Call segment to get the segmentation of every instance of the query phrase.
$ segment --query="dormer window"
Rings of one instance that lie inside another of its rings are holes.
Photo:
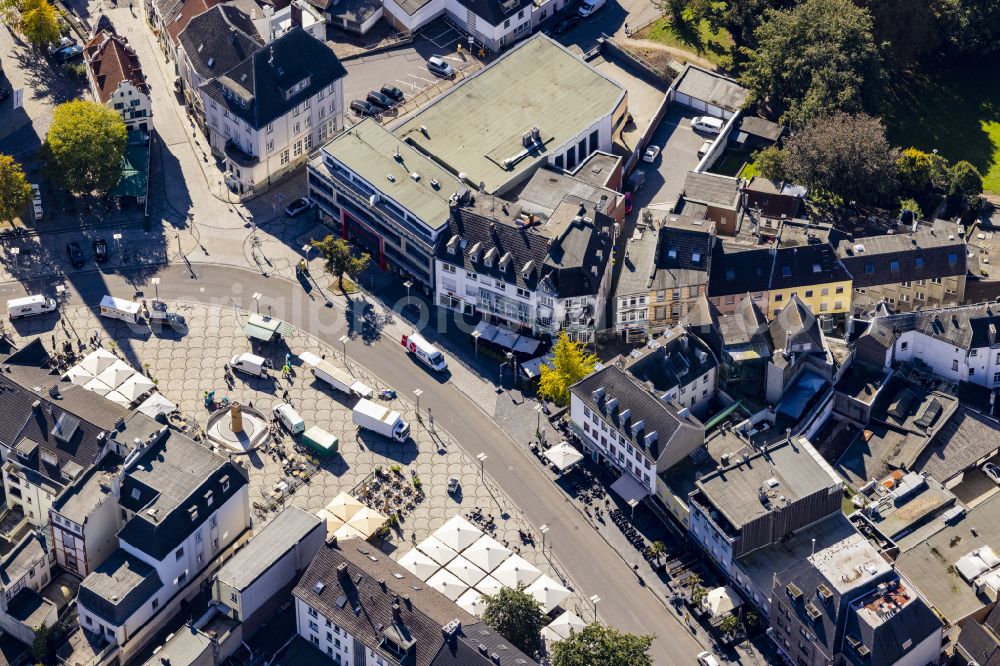
[[[449,254],[454,255],[459,245],[460,238],[457,236],[453,236],[448,242],[446,247]]]

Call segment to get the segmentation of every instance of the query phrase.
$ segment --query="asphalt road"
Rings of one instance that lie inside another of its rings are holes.
[[[694,657],[702,648],[637,579],[619,556],[586,522],[537,465],[532,462],[523,445],[517,445],[500,427],[459,390],[427,373],[423,365],[407,356],[395,339],[384,339],[369,345],[357,338],[347,343],[348,355],[409,397],[415,388],[422,388],[421,409],[433,408],[436,423],[456,437],[471,456],[487,453],[486,472],[506,491],[533,526],[550,525],[547,540],[559,562],[587,597],[595,594],[602,598],[597,610],[604,620],[625,631],[658,635],[652,650],[658,664],[694,663]],[[340,306],[325,308],[322,296],[310,301],[299,284],[231,267],[195,264],[196,279],[184,265],[172,265],[160,271],[159,296],[165,300],[180,300],[255,309],[252,294],[260,292],[262,312],[270,306],[274,315],[322,339],[330,348],[339,350],[347,326]],[[136,288],[122,274],[76,273],[67,278],[67,303],[97,305],[104,293],[132,299]],[[0,301],[32,293],[53,293],[52,279],[32,284],[9,283],[0,285]],[[154,295],[152,289],[141,287],[148,299]],[[90,332],[77,332],[85,338]]]

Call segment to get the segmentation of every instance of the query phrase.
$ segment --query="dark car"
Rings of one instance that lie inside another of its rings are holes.
[[[380,88],[380,93],[388,97],[398,103],[404,101],[405,97],[404,93],[397,87],[386,84]]]
[[[311,208],[312,204],[307,198],[299,198],[294,200],[286,207],[285,212],[286,216],[290,217],[294,217],[302,213]]]
[[[81,56],[83,51],[82,47],[76,44],[72,45],[56,51],[53,55],[54,59],[63,63]]]
[[[93,249],[95,258],[97,262],[103,262],[107,261],[108,257],[107,245],[105,239],[98,238],[93,241]]]
[[[9,97],[11,93],[11,89],[4,85],[0,84],[0,102],[4,101]]]
[[[552,30],[553,34],[562,34],[568,31],[581,21],[581,17],[577,14],[574,14],[561,21]]]
[[[380,113],[379,109],[369,102],[362,100],[353,100],[350,105],[350,109],[356,114],[360,116],[375,116]]]
[[[366,101],[378,107],[385,109],[391,108],[394,104],[393,100],[386,95],[376,91],[371,91],[367,94]]]
[[[85,259],[82,250],[77,242],[69,242],[66,248],[69,259],[73,267],[79,268],[85,265]]]

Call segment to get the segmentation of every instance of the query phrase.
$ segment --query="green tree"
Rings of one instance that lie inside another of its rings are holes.
[[[785,168],[789,179],[796,183],[838,195],[847,200],[875,202],[895,193],[898,180],[897,151],[890,146],[885,135],[885,129],[879,119],[863,114],[837,113],[831,116],[812,120],[787,140],[783,149]]]
[[[918,196],[924,193],[931,184],[931,176],[934,166],[931,154],[911,147],[902,151],[896,161],[900,186],[904,193]]]
[[[952,51],[969,57],[980,58],[997,52],[1000,47],[1000,4],[995,0],[936,0],[934,10],[945,40]]]
[[[960,194],[967,196],[976,196],[982,193],[983,189],[982,176],[973,164],[963,160],[955,163],[950,169],[951,183],[951,193]]]
[[[337,277],[340,290],[344,291],[343,277],[345,274],[353,280],[368,266],[371,258],[367,252],[355,255],[350,245],[346,239],[338,238],[331,234],[320,240],[312,240],[312,246],[317,249],[324,262],[325,269],[331,275]]]
[[[49,658],[51,649],[52,628],[44,624],[34,628],[34,636],[31,648],[33,658],[39,662],[45,662]]]
[[[125,151],[127,132],[125,125],[118,113],[102,105],[93,102],[78,100],[58,105],[55,109],[52,123],[43,146],[50,177],[71,192],[84,193],[95,191],[106,192],[116,185],[121,177],[121,164]]]
[[[569,400],[569,387],[593,372],[598,357],[586,351],[582,343],[570,339],[566,333],[561,332],[553,349],[554,356],[552,366],[544,364],[540,367],[539,394],[561,406],[568,404]]]
[[[651,554],[658,560],[666,553],[666,547],[664,543],[659,540],[655,540],[650,547]]]
[[[768,9],[785,9],[794,4],[794,0],[691,0],[688,7],[693,19],[706,19],[713,30],[727,30],[733,39],[734,46],[739,47],[751,46],[754,42],[754,32]]]
[[[784,153],[777,145],[773,145],[754,153],[752,157],[753,161],[761,175],[771,180],[782,181],[787,179],[784,160]]]
[[[611,627],[604,626],[594,622],[580,631],[572,633],[567,639],[556,642],[552,649],[552,666],[652,666],[653,662],[649,652],[654,636],[650,635],[637,635],[621,632]]]
[[[749,610],[744,613],[743,618],[743,625],[749,629],[755,628],[759,621],[759,617],[755,611]]]
[[[900,211],[911,211],[918,217],[921,213],[921,208],[918,202],[912,198],[908,198],[900,201]]]
[[[934,10],[937,0],[854,0],[855,4],[867,10],[872,17],[876,42],[886,46],[882,50],[886,59],[886,64],[898,69],[911,65],[925,55],[933,52],[938,48],[941,38],[941,27]]]
[[[729,614],[720,621],[718,625],[719,630],[726,634],[734,634],[740,625],[739,620],[735,615]]]
[[[32,197],[32,190],[25,177],[22,167],[11,156],[0,154],[0,220],[10,221],[23,212],[25,207]]]
[[[482,620],[523,652],[531,656],[540,653],[544,646],[540,632],[547,623],[539,602],[533,597],[525,592],[525,586],[521,585],[517,588],[503,588],[497,594],[487,597]]]
[[[880,52],[875,42],[871,15],[848,0],[807,0],[789,11],[768,10],[761,25],[755,32],[756,48],[743,50],[748,59],[741,80],[751,93],[748,101],[761,103],[792,126],[800,126],[809,119],[841,111],[854,112],[876,110],[885,85]]]
[[[59,41],[60,37],[59,14],[55,7],[46,0],[24,0],[21,9],[21,31],[28,42],[37,49],[41,49]]]

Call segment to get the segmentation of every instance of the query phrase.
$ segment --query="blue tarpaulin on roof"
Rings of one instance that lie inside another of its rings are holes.
[[[793,419],[799,419],[810,401],[823,387],[827,383],[824,378],[813,372],[805,371],[800,376],[795,385],[786,392],[777,409],[778,414],[784,414]]]

